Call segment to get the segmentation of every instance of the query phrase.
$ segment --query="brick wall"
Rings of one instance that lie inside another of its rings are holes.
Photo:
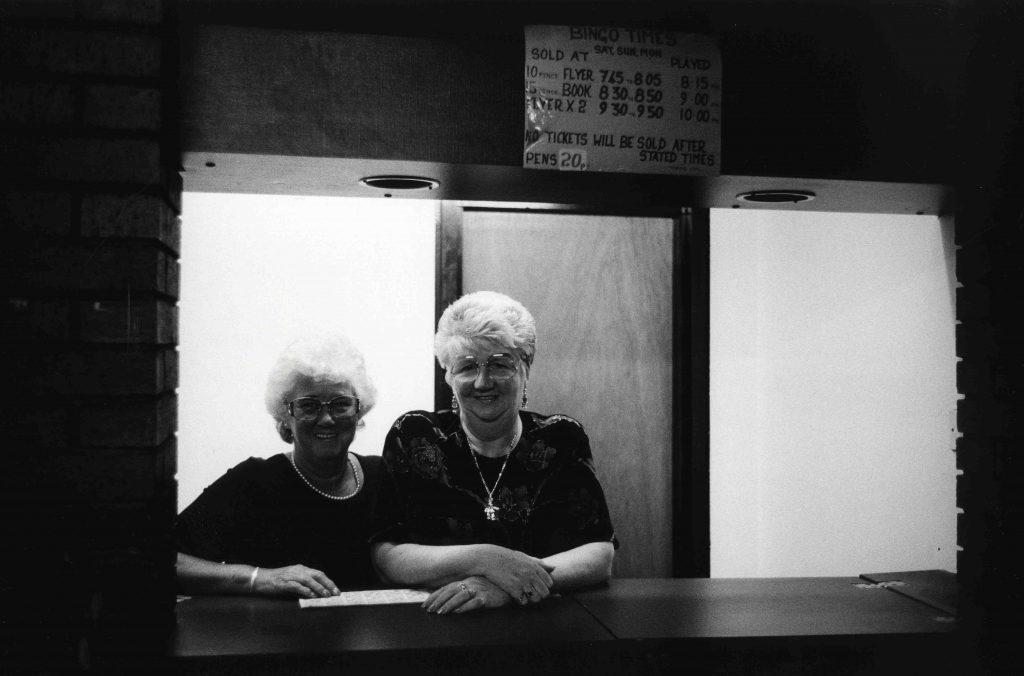
[[[168,534],[176,511],[175,456],[180,185],[176,101],[177,38],[171,0],[0,0],[0,202],[2,305],[0,324],[0,367],[3,373],[2,432],[5,445],[2,492],[4,565],[0,585],[4,606],[3,673],[49,673],[125,669],[138,657],[150,663],[173,620],[173,551]]]

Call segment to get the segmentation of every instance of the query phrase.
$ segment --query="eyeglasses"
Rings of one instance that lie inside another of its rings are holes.
[[[477,379],[482,369],[486,368],[486,372],[493,381],[502,382],[509,380],[516,374],[519,362],[515,356],[505,353],[490,355],[484,363],[480,363],[472,356],[457,357],[452,363],[449,370],[455,379],[463,382]]]
[[[301,397],[288,402],[288,410],[290,415],[300,421],[313,421],[319,418],[322,410],[325,406],[331,418],[336,420],[356,415],[359,411],[359,398],[349,395],[343,395],[324,402],[315,397]]]

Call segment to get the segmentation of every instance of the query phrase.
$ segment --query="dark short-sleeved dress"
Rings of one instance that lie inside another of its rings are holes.
[[[178,516],[174,531],[178,551],[212,561],[246,564],[268,568],[299,564],[321,570],[342,590],[381,586],[369,559],[369,537],[376,529],[371,522],[383,475],[381,458],[356,456],[363,469],[364,481],[359,493],[348,500],[333,500],[318,494],[302,481],[287,456],[280,454],[265,458],[249,458],[231,469],[213,483]]]
[[[399,417],[386,437],[383,453],[389,481],[386,493],[389,527],[374,536],[374,540],[437,545],[490,543],[500,545],[541,558],[592,542],[609,541],[618,546],[604,494],[595,472],[589,441],[580,423],[563,415],[544,416],[521,410],[523,430],[492,499],[499,510],[496,522],[486,519],[484,508],[488,500],[479,472],[492,488],[506,458],[490,458],[476,454],[478,470],[457,413],[414,411]]]

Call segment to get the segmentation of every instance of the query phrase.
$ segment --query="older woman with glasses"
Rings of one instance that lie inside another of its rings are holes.
[[[290,595],[306,598],[336,596],[342,588],[374,587],[380,583],[369,560],[370,517],[384,470],[379,457],[360,457],[348,451],[363,417],[373,408],[377,394],[366,372],[362,354],[342,336],[322,336],[296,341],[283,352],[270,373],[264,401],[281,437],[292,450],[265,458],[251,457],[226,472],[181,513],[175,525],[178,584],[183,593]],[[225,413],[225,424],[231,425],[230,411]]]
[[[398,419],[388,434],[383,451],[390,491],[391,524],[374,537],[373,560],[383,578],[395,584],[425,586],[434,589],[423,605],[428,612],[445,613],[538,602],[554,592],[607,581],[617,544],[602,488],[596,476],[588,438],[579,422],[562,415],[543,415],[523,410],[536,340],[535,319],[517,300],[490,291],[465,295],[444,310],[435,337],[435,354],[454,393],[451,410],[409,412]]]

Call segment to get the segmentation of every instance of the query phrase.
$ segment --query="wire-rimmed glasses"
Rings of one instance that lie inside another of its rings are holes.
[[[463,381],[476,380],[483,369],[493,381],[503,382],[511,379],[516,373],[520,362],[518,358],[511,354],[503,353],[490,355],[485,361],[480,362],[473,356],[469,355],[456,358],[450,364],[449,371],[456,380]]]
[[[359,398],[351,395],[342,395],[325,402],[315,397],[300,397],[287,403],[289,415],[300,421],[313,421],[319,418],[323,409],[326,408],[331,418],[336,420],[356,416],[359,411]]]

